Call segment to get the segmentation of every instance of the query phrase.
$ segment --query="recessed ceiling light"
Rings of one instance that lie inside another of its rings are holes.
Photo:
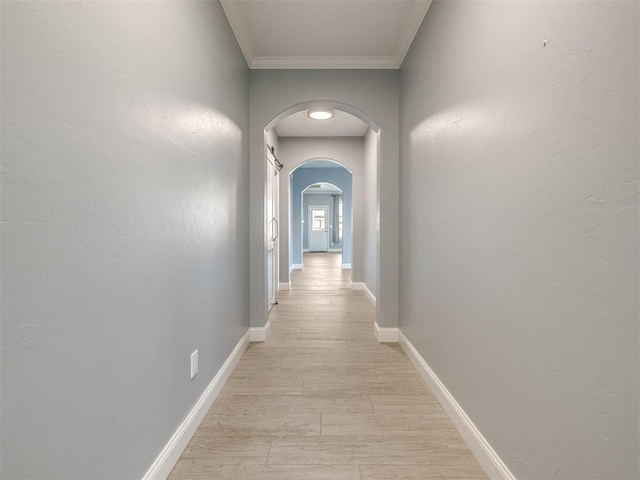
[[[308,111],[308,117],[315,120],[326,120],[330,119],[334,117],[334,112],[330,109],[313,109]]]

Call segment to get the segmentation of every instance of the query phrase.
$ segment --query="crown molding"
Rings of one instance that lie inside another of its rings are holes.
[[[240,48],[247,63],[250,69],[255,57],[253,48],[251,44],[249,34],[239,9],[237,0],[220,0],[220,3],[225,13]]]
[[[240,10],[238,0],[219,0],[248,66],[251,69],[399,69],[433,0],[416,0],[413,10],[399,39],[393,56],[347,56],[343,57],[331,56],[314,56],[310,57],[292,56],[256,56],[248,31]]]
[[[414,9],[408,20],[408,21],[403,30],[403,35],[399,40],[394,58],[395,62],[395,68],[400,68],[402,64],[429,9],[433,0],[417,0],[414,6]]]
[[[350,57],[321,57],[317,56],[311,57],[288,56],[279,57],[261,56],[254,58],[252,62],[248,64],[251,69],[394,69],[398,68],[396,58],[387,56],[383,57],[362,57],[358,56]]]

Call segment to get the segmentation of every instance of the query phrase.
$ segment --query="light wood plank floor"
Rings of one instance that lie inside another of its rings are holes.
[[[364,293],[350,289],[350,271],[340,270],[341,254],[304,254],[305,270],[292,273],[292,291],[281,291],[270,316],[272,326],[266,342],[251,344],[171,474],[170,480],[227,479],[329,479],[333,480],[414,479],[483,479],[487,478],[444,412],[398,345],[377,343],[373,334],[374,310]]]

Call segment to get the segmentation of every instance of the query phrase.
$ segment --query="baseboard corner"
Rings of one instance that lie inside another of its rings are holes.
[[[270,327],[270,321],[263,327],[252,327],[249,329],[250,339],[251,342],[262,342],[266,341],[267,334]]]
[[[399,328],[394,328],[380,327],[377,322],[374,322],[374,330],[376,338],[380,343],[398,343],[399,335]]]

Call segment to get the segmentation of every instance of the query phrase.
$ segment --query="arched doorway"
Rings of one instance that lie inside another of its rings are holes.
[[[322,159],[315,159],[302,163],[289,173],[289,222],[291,226],[288,245],[289,261],[288,268],[291,270],[304,267],[303,253],[314,251],[340,252],[342,268],[351,269],[353,260],[353,176],[351,171],[338,162]],[[326,238],[320,230],[323,222],[320,218],[313,225],[312,207],[324,207],[314,211],[321,216],[326,213]]]
[[[367,289],[367,282],[372,285],[370,298],[375,302],[375,297],[379,272],[379,186],[378,177],[380,128],[369,116],[353,106],[338,102],[328,101],[313,101],[297,104],[283,111],[266,124],[263,133],[263,145],[265,153],[270,147],[275,147],[276,154],[284,165],[280,178],[279,221],[281,235],[279,239],[279,277],[278,288],[283,289],[289,288],[289,283],[291,268],[302,264],[293,261],[293,252],[289,241],[283,241],[286,235],[290,238],[293,226],[289,224],[286,210],[291,208],[291,178],[287,175],[290,171],[311,160],[342,158],[340,154],[332,155],[330,151],[322,148],[316,148],[320,143],[331,144],[330,139],[324,138],[321,142],[317,141],[304,155],[289,156],[283,144],[296,142],[282,141],[278,138],[277,129],[280,122],[292,115],[317,108],[321,105],[356,117],[364,126],[363,134],[357,139],[359,151],[358,155],[348,155],[350,161],[340,162],[353,172],[352,164],[357,164],[354,173],[354,204],[352,208],[353,238],[350,246],[354,251],[352,262],[344,261],[343,268],[353,267],[353,283]],[[252,276],[252,282],[265,293],[267,283],[266,274],[274,270],[267,265],[265,256],[261,277]],[[252,315],[252,325],[260,325],[259,317],[264,318],[264,326],[268,329],[266,302],[263,301],[257,315]],[[362,212],[361,225],[357,226],[356,213],[358,201]],[[263,215],[263,231],[269,231],[268,222],[272,220]],[[256,298],[252,295],[252,311],[256,312]],[[356,189],[356,176],[362,184]],[[295,139],[299,144],[302,139]],[[365,214],[365,206],[369,214]],[[362,245],[361,249],[355,246]]]

